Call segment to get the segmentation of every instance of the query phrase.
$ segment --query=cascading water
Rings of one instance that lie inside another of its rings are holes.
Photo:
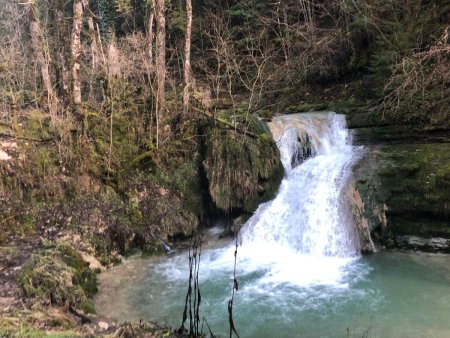
[[[285,177],[274,200],[260,206],[241,231],[239,248],[237,254],[237,275],[239,290],[235,295],[233,311],[234,322],[241,337],[360,337],[364,336],[403,337],[450,337],[450,325],[447,318],[450,311],[450,273],[448,259],[431,259],[390,252],[363,257],[358,254],[358,242],[347,205],[345,190],[352,164],[357,160],[361,151],[351,145],[351,139],[342,116],[331,113],[279,116],[270,123],[271,132],[278,144],[285,169]],[[142,318],[165,322],[167,318],[173,327],[179,327],[185,299],[188,274],[188,260],[186,252],[167,258],[155,258],[151,260],[133,260],[99,276],[103,287],[95,303],[99,314],[109,315],[122,320],[138,320]],[[229,330],[227,306],[233,281],[234,244],[227,241],[203,249],[199,274],[202,299],[200,310],[215,334],[227,337]],[[218,237],[211,230],[209,237]]]
[[[344,189],[350,174],[350,167],[358,157],[358,151],[351,144],[351,138],[345,126],[345,117],[333,113],[321,114],[302,114],[279,117],[269,124],[273,136],[279,147],[281,158],[286,174],[276,197],[273,201],[261,206],[245,226],[242,235],[243,244],[250,243],[260,243],[266,245],[288,248],[302,254],[306,254],[317,257],[330,256],[345,257],[354,256],[358,249],[358,243],[344,194]]]

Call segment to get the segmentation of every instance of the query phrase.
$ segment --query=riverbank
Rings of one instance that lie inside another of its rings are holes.
[[[122,330],[124,325],[99,319],[89,312],[96,312],[90,303],[96,287],[95,274],[121,262],[122,256],[141,251],[148,255],[158,255],[186,244],[192,234],[202,226],[207,226],[216,219],[228,215],[228,230],[239,227],[253,208],[272,197],[283,174],[277,148],[255,117],[250,116],[252,125],[245,129],[250,135],[246,136],[239,127],[249,122],[249,116],[242,115],[236,130],[228,126],[226,122],[216,125],[213,119],[197,121],[177,136],[183,139],[198,132],[200,136],[193,137],[191,142],[178,143],[178,138],[151,153],[136,151],[133,144],[127,144],[129,134],[118,135],[110,168],[104,160],[105,151],[87,135],[81,136],[72,144],[66,144],[51,132],[47,116],[38,112],[18,116],[17,124],[1,124],[0,147],[2,151],[0,163],[0,283],[2,290],[0,302],[2,315],[1,334],[14,336],[29,331],[31,335],[44,335],[45,331],[54,332],[69,331],[68,335],[106,335]],[[149,324],[146,330],[167,333],[168,329]],[[85,289],[86,276],[92,285]],[[223,168],[234,168],[232,180],[231,173]],[[223,121],[228,121],[230,113],[226,113]],[[99,132],[94,126],[91,132]]]
[[[80,261],[84,268],[83,273],[91,275],[91,287],[97,288],[97,274],[107,274],[111,272],[100,265],[96,259],[83,253],[72,249],[73,243],[65,242],[58,244],[51,242],[43,236],[36,235],[12,236],[8,238],[8,244],[0,247],[0,337],[135,337],[185,337],[174,329],[163,324],[140,319],[130,322],[120,318],[114,319],[109,316],[96,314],[94,304],[90,303],[90,309],[85,308],[79,308],[81,294],[74,284],[79,282],[70,272],[70,258],[67,265],[62,261],[55,261],[52,257],[56,250],[64,249],[63,258],[75,257],[77,259],[83,258],[84,263]],[[48,266],[41,264],[38,269],[30,271],[30,262],[39,257],[45,257],[49,259]],[[36,288],[33,295],[26,294],[26,290],[30,291],[30,287]],[[92,302],[93,293],[88,296],[87,301]],[[28,289],[24,287],[24,283],[28,285]],[[29,273],[40,274],[33,276]],[[52,284],[53,280],[59,284]]]

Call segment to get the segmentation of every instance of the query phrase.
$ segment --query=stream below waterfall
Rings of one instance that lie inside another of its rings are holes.
[[[239,258],[237,273],[240,288],[235,297],[233,312],[236,327],[241,337],[393,337],[417,337],[450,338],[450,258],[444,255],[437,255],[391,252],[379,252],[370,256],[340,261],[332,260],[317,261],[306,257],[297,257],[295,265],[285,271],[274,262],[260,264]],[[133,259],[100,275],[101,288],[95,304],[98,313],[120,321],[152,320],[178,327],[181,323],[185,295],[187,291],[188,265],[187,252],[171,258]],[[200,312],[207,320],[215,335],[228,337],[228,323],[227,302],[230,296],[232,284],[233,248],[216,248],[204,250],[200,271],[200,285],[202,297]],[[286,276],[292,278],[294,282],[286,281]],[[223,259],[225,251],[229,259]],[[321,272],[317,273],[317,266],[321,267]],[[314,276],[307,280],[311,272]]]
[[[346,197],[352,166],[360,157],[365,149],[351,145],[351,136],[345,126],[344,117],[331,113],[292,115],[276,118],[268,125],[278,146],[286,175],[273,201],[262,204],[242,229],[238,237],[237,274],[239,289],[235,295],[233,313],[236,329],[242,337],[450,337],[450,256],[383,251],[364,257],[359,254],[359,243]],[[181,323],[188,278],[188,252],[180,252],[171,256],[142,259],[134,258],[100,275],[101,289],[95,301],[98,314],[122,321],[143,319],[164,322],[177,328]],[[199,314],[206,319],[214,334],[224,337],[229,335],[227,306],[233,283],[234,241],[217,239],[221,229],[214,228],[205,232],[206,241],[202,252],[199,279],[202,298]]]

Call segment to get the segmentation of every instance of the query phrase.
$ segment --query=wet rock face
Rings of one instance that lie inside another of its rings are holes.
[[[406,143],[388,144],[368,147],[365,155],[362,159],[354,168],[354,174],[356,187],[364,203],[364,215],[367,219],[373,239],[380,244],[391,247],[438,252],[450,252],[450,143],[417,143],[417,138],[415,143]]]
[[[314,155],[314,151],[312,147],[311,140],[307,133],[304,138],[304,140],[300,138],[297,139],[298,145],[297,150],[294,154],[291,160],[291,167],[294,168],[298,166],[304,162],[307,159]]]
[[[365,207],[358,190],[357,191],[352,183],[348,191],[348,199],[350,203],[351,212],[353,217],[354,222],[356,227],[359,241],[360,249],[361,253],[373,253],[375,250],[375,246],[372,240],[368,220],[364,213]]]

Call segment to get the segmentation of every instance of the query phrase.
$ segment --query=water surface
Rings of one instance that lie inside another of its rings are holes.
[[[273,262],[259,268],[253,263],[243,258],[238,261],[238,278],[240,290],[236,293],[234,307],[234,320],[241,337],[362,337],[366,331],[372,337],[450,337],[450,257],[443,255],[404,253],[386,251],[369,256],[345,260],[313,260],[309,257],[300,257],[290,262],[292,273],[288,278],[277,274],[284,269]],[[97,312],[119,320],[134,320],[145,319],[166,322],[175,327],[180,325],[187,287],[188,271],[187,252],[174,257],[147,259],[133,259],[100,275],[101,288],[96,300]],[[200,283],[202,296],[201,315],[205,317],[215,334],[227,337],[228,329],[227,302],[230,296],[232,283],[233,247],[206,250],[203,254],[200,270]],[[228,261],[224,260],[224,253],[228,253]]]

